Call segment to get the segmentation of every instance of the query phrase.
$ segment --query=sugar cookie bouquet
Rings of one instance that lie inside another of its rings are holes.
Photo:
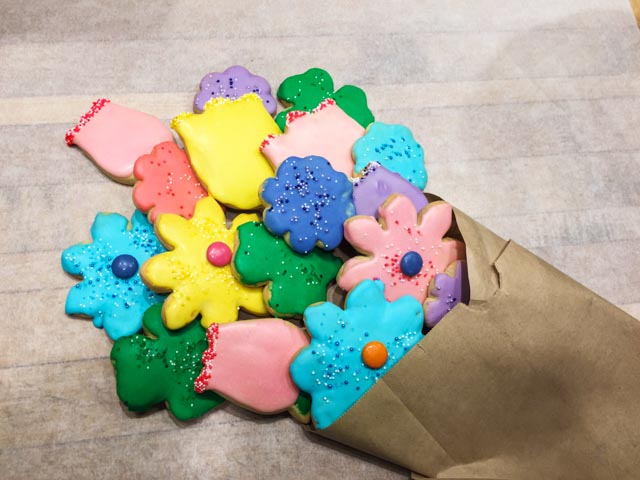
[[[263,415],[287,411],[308,430],[401,465],[422,476],[438,478],[621,478],[638,466],[640,381],[635,370],[622,365],[640,366],[640,327],[635,320],[512,241],[505,241],[435,195],[424,192],[428,180],[423,149],[408,127],[376,121],[362,89],[348,84],[336,89],[331,75],[317,67],[285,79],[275,94],[285,108],[279,112],[268,81],[238,65],[203,77],[191,113],[181,113],[170,123],[178,138],[159,119],[100,98],[66,135],[67,144],[77,146],[112,179],[131,185],[135,210],[130,221],[118,213],[98,213],[91,229],[91,241],[68,248],[62,255],[62,269],[82,280],[68,292],[66,313],[88,317],[114,341],[111,353],[119,398],[130,411],[141,412],[163,403],[175,418],[186,421],[204,415],[227,401]]]

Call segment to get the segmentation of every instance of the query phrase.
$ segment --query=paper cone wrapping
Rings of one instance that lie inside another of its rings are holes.
[[[450,235],[466,242],[471,292],[470,305],[458,304],[440,323],[333,425],[316,433],[390,461],[428,478],[519,479],[609,479],[640,478],[640,325],[638,321],[512,241],[503,240],[458,210],[454,210],[456,223]]]

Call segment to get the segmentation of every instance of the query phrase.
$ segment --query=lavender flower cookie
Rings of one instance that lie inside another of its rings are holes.
[[[450,311],[460,302],[467,304],[469,303],[470,293],[467,268],[465,260],[460,260],[453,263],[442,273],[438,274],[433,278],[429,287],[429,295],[424,304],[425,310],[425,324],[428,328],[432,328]]]
[[[248,93],[255,93],[261,98],[265,108],[272,116],[275,114],[277,105],[275,100],[271,93],[271,88],[267,81],[262,77],[253,74],[245,68],[241,66],[234,66],[227,68],[223,73],[214,72],[207,74],[201,81],[200,86],[200,90],[196,95],[194,99],[194,111],[201,114],[204,110],[204,105],[212,98],[218,97],[227,98],[234,100]]]

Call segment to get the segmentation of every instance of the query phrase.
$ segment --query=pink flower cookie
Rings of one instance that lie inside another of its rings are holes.
[[[106,175],[118,182],[132,185],[135,181],[133,174],[134,165],[137,158],[152,151],[153,147],[163,142],[173,141],[172,132],[158,119],[148,114],[115,104],[106,99],[98,99],[93,104],[90,110],[82,116],[79,122],[67,132],[65,139],[68,146],[75,145],[82,149]]]
[[[462,242],[444,237],[452,223],[452,207],[443,201],[432,202],[418,213],[410,199],[403,195],[392,195],[379,208],[380,223],[370,216],[356,216],[347,220],[344,227],[345,237],[355,248],[366,255],[352,258],[345,263],[338,274],[337,282],[340,287],[348,291],[365,279],[380,279],[385,285],[385,298],[389,301],[394,301],[404,295],[411,295],[422,303],[426,300],[430,281],[436,275],[442,272],[452,263],[465,258],[465,248]]]
[[[319,156],[328,160],[334,170],[344,173],[349,177],[353,176],[354,162],[351,153],[354,143],[364,135],[365,131],[359,124],[338,107],[333,99],[326,99],[317,108],[310,113],[302,111],[292,111],[288,113],[285,133],[279,136],[271,136],[264,141],[261,147],[262,152],[276,169],[286,159],[292,156],[301,157],[312,156]]]
[[[133,190],[133,201],[140,210],[148,214],[149,220],[153,223],[158,215],[164,213],[170,213],[177,214],[187,219],[191,218],[198,200],[207,196],[207,192],[201,184],[192,169],[186,154],[173,142],[165,142],[156,146],[150,154],[141,156],[135,163],[134,172],[137,182]]]
[[[260,413],[271,414],[292,408],[300,392],[291,378],[289,367],[293,359],[300,350],[310,343],[303,330],[286,321],[278,319],[257,319],[225,324],[212,324],[207,331],[209,347],[204,353],[202,359],[204,367],[201,374],[195,379],[195,391],[201,394],[209,389],[250,410]]]

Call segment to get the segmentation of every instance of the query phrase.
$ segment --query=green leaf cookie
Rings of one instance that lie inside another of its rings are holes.
[[[212,392],[196,393],[194,389],[194,381],[202,369],[202,355],[208,346],[205,329],[196,321],[179,330],[166,330],[161,315],[162,304],[155,304],[146,311],[143,318],[143,326],[146,336],[139,334],[118,339],[112,347],[111,360],[115,370],[118,396],[130,411],[140,412],[145,411],[164,401],[175,417],[180,420],[189,420],[200,416],[222,403],[224,399]]]
[[[343,262],[329,252],[316,249],[305,255],[293,251],[283,239],[272,235],[261,222],[249,222],[240,226],[237,231],[233,268],[240,281],[247,285],[261,285],[266,284],[264,293],[266,305],[272,314],[283,317],[301,315],[310,304],[326,300],[327,285],[334,280]]]
[[[312,68],[303,73],[286,78],[280,86],[277,93],[278,98],[283,102],[292,105],[277,115],[275,120],[280,129],[284,131],[287,114],[291,111],[301,111],[310,112],[324,100],[328,98],[334,99],[339,107],[348,115],[365,128],[374,121],[374,117],[367,105],[366,93],[358,87],[350,85],[346,85],[335,91],[333,80],[329,73],[319,68]]]

